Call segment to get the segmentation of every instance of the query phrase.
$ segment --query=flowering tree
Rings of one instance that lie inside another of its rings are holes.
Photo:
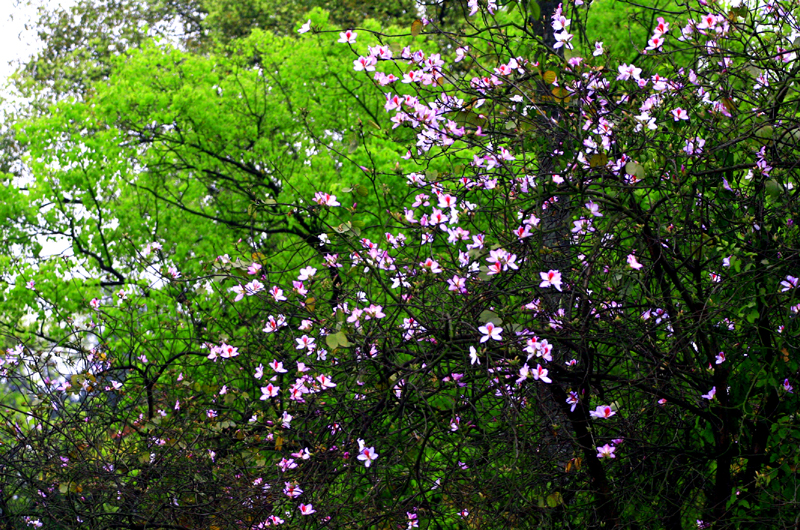
[[[131,244],[111,295],[69,306],[58,300],[58,281],[37,282],[36,269],[20,267],[15,289],[40,311],[41,329],[9,344],[2,370],[15,392],[3,404],[3,517],[51,527],[264,528],[268,526],[356,528],[681,527],[790,527],[796,523],[797,403],[792,390],[798,368],[798,231],[796,69],[797,4],[789,1],[734,7],[705,3],[655,20],[635,61],[617,62],[579,25],[593,13],[579,1],[552,11],[546,39],[530,27],[540,7],[470,0],[465,7],[466,31],[454,34],[420,20],[408,34],[374,26],[333,32],[319,11],[300,27],[297,42],[252,35],[231,63],[193,59],[159,47],[129,56],[95,102],[61,104],[53,119],[25,125],[37,178],[63,184],[86,161],[130,160],[126,204],[142,201],[141,211],[187,222],[215,213],[202,230],[236,233],[224,250],[216,250],[169,234],[154,243],[131,217],[120,226]],[[330,177],[301,183],[271,168],[261,190],[249,172],[254,152],[276,162],[307,148],[246,141],[262,131],[237,114],[237,101],[289,101],[302,82],[286,87],[256,59],[255,75],[244,59],[292,47],[325,53],[297,67],[313,72],[304,109],[290,107],[279,131],[316,147],[305,156]],[[349,135],[325,141],[326,109],[364,110]],[[102,240],[103,221],[84,248],[106,248],[83,263],[91,272],[104,270],[125,254]],[[214,107],[191,89],[208,85],[216,95],[234,94],[222,113],[237,125],[230,128],[193,112]],[[73,165],[45,159],[54,125]],[[341,105],[320,104],[322,82],[341,97]],[[75,139],[66,133],[90,119],[93,134]],[[225,193],[204,195],[191,186],[225,184]],[[287,237],[265,247],[260,233]],[[154,68],[153,82],[132,84]],[[61,217],[32,221],[53,227]],[[127,145],[129,134],[147,141]]]

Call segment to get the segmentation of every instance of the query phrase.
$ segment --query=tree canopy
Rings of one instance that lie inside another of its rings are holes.
[[[797,402],[800,241],[798,201],[797,1],[746,4],[656,2],[617,9],[611,0],[562,4],[473,0],[422,6],[369,2],[327,11],[309,3],[200,1],[79,3],[76,13],[98,17],[79,34],[63,11],[42,20],[50,46],[17,77],[18,89],[32,97],[7,138],[24,156],[1,189],[4,288],[0,293],[4,345],[0,365],[6,391],[0,405],[0,520],[9,528],[429,528],[792,528],[797,518]],[[56,255],[46,249],[57,241],[68,249]],[[166,38],[177,23],[184,37]]]

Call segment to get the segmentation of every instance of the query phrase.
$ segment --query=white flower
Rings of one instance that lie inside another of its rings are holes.
[[[481,343],[487,342],[490,339],[497,340],[497,341],[501,340],[501,334],[503,328],[496,326],[491,322],[487,322],[486,325],[479,327],[478,329],[483,335],[480,340]]]
[[[374,447],[363,447],[357,459],[364,461],[365,467],[369,468],[371,464],[379,455],[374,451]],[[359,440],[359,445],[363,444],[363,440]]]

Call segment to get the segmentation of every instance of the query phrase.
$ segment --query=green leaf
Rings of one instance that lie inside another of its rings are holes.
[[[756,130],[756,136],[763,139],[768,139],[773,137],[774,131],[772,126],[766,125]]]
[[[546,500],[547,504],[550,508],[554,508],[563,503],[563,499],[560,492],[556,492],[547,496]]]
[[[502,325],[502,319],[494,311],[488,310],[484,310],[479,316],[479,321],[483,323],[488,322],[492,322],[496,326]]]
[[[348,153],[352,154],[356,152],[359,146],[359,137],[357,133],[354,132],[349,135],[347,139]]]
[[[541,9],[538,3],[534,0],[535,1],[531,1],[528,7],[529,14],[529,18],[533,20],[539,20],[541,17]]]
[[[346,347],[352,346],[352,345],[349,341],[346,335],[343,331],[340,331],[335,334],[336,340],[339,346]]]
[[[339,346],[337,334],[329,334],[325,337],[326,345],[327,345],[329,349],[333,350],[337,348]]]
[[[557,74],[553,71],[545,71],[543,75],[542,74],[543,81],[547,84],[551,84],[555,83],[557,78]]]
[[[774,179],[771,179],[765,182],[765,189],[767,193],[770,197],[774,199],[780,196],[782,189],[781,185]]]
[[[625,169],[626,173],[632,175],[636,176],[640,180],[645,177],[645,172],[644,168],[641,164],[631,161],[626,164]]]

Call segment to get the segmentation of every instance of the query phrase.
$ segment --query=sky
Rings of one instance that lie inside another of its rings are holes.
[[[17,0],[0,0],[0,79],[3,85],[6,78],[13,72],[16,67],[8,62],[27,58],[34,53],[39,47],[35,34],[30,29],[26,30],[25,25],[35,18],[37,12],[35,6],[28,4],[27,0],[19,0],[20,6]],[[35,3],[41,3],[47,5],[60,5],[66,7],[73,4],[73,0],[40,0]]]

